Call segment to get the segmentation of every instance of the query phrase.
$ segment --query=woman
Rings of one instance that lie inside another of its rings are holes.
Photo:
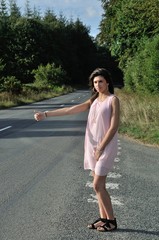
[[[78,105],[50,111],[40,112],[35,113],[34,117],[37,121],[42,120],[47,117],[60,116],[70,114],[74,114],[85,111],[89,109],[89,112],[86,130],[85,139],[84,167],[84,169],[90,169],[93,174],[93,185],[97,196],[99,208],[100,217],[93,223],[87,226],[90,229],[96,229],[99,231],[111,231],[117,229],[117,224],[116,219],[114,215],[110,197],[105,187],[106,179],[108,172],[113,168],[114,160],[117,154],[117,133],[119,122],[119,102],[118,98],[114,94],[114,90],[112,82],[109,74],[106,69],[101,68],[97,68],[90,76],[90,84],[93,88],[94,94],[90,99],[83,103]]]

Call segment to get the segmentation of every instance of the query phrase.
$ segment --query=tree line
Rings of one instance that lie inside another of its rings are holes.
[[[33,83],[36,82],[38,86],[50,86],[54,84],[65,84],[88,85],[88,77],[92,70],[97,67],[105,67],[112,71],[114,75],[118,72],[117,64],[110,55],[109,51],[101,46],[97,45],[96,41],[90,35],[90,29],[86,26],[77,18],[74,22],[72,19],[68,20],[61,14],[58,18],[52,10],[47,10],[42,17],[37,8],[31,9],[28,0],[26,2],[26,9],[24,14],[22,15],[19,8],[16,3],[16,0],[10,0],[9,8],[8,8],[5,0],[1,0],[0,3],[0,90],[15,89],[16,91],[21,89],[21,84]]]
[[[141,92],[146,92],[155,93],[159,91],[159,21],[159,0],[101,0],[101,1],[104,11],[100,25],[100,32],[97,38],[99,44],[103,46],[111,52],[111,55],[115,57],[119,63],[119,66],[123,73],[124,77],[124,83],[126,88],[134,91]]]

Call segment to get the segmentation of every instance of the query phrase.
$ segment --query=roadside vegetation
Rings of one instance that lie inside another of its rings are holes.
[[[133,138],[134,139],[138,140],[143,143],[153,145],[155,145],[159,147],[159,104],[158,106],[159,100],[159,95],[157,94],[151,95],[153,94],[139,94],[118,89],[117,88],[116,93],[120,100],[121,106],[121,119],[119,131],[122,134]]]
[[[56,86],[52,89],[44,90],[36,89],[31,86],[25,86],[21,93],[17,95],[10,93],[6,92],[0,93],[0,109],[4,109],[21,105],[29,104],[35,102],[55,97],[69,93],[74,91],[74,88],[70,87],[72,86],[68,86],[62,85],[64,86]]]
[[[90,29],[86,26],[78,19],[74,21],[66,19],[63,14],[56,16],[53,11],[48,9],[42,17],[36,6],[33,11],[29,5],[29,1],[26,0],[26,7],[23,15],[15,0],[0,0],[0,109],[26,104],[74,91],[74,86],[88,87],[88,78],[91,72],[97,67],[103,67],[109,70],[112,76],[114,84],[119,87],[124,86],[124,88],[116,89],[116,94],[119,96],[121,104],[121,116],[120,133],[149,144],[159,145],[159,51],[159,0],[129,0],[100,0],[104,11],[99,27],[100,32],[95,39],[90,35]]]

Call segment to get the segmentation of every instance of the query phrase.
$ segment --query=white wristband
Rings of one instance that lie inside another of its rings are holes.
[[[47,112],[49,111],[45,111],[44,114],[46,119],[48,117]]]

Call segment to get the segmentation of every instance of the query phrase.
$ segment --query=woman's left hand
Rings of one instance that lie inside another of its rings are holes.
[[[98,149],[96,149],[95,152],[95,157],[96,161],[98,161],[100,157],[101,156],[103,151]]]

